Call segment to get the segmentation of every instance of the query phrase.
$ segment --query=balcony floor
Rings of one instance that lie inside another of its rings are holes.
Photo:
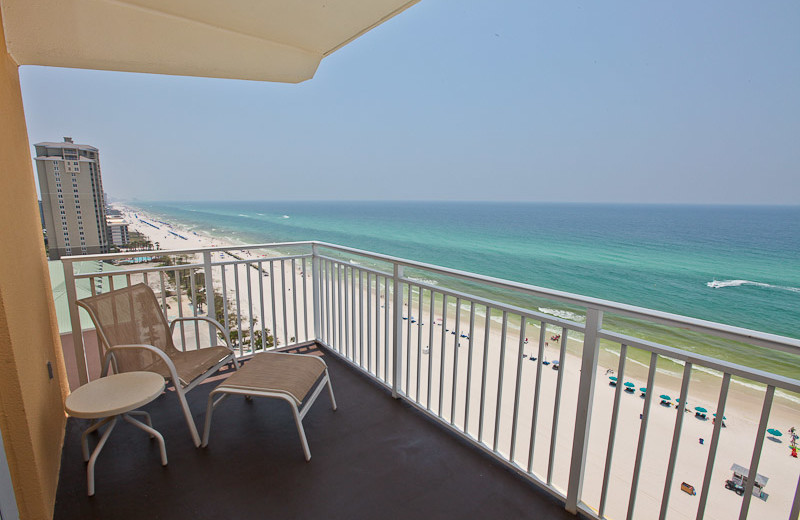
[[[88,422],[68,419],[55,512],[55,520],[102,518],[257,518],[261,519],[320,518],[364,519],[449,518],[518,518],[575,519],[554,499],[402,401],[393,399],[389,392],[334,357],[310,347],[327,359],[339,409],[333,413],[325,391],[303,420],[313,459],[306,463],[291,414],[285,403],[270,399],[254,399],[251,403],[233,395],[215,411],[209,448],[197,450],[192,443],[175,396],[171,390],[143,409],[151,413],[154,425],[165,437],[170,465],[160,466],[157,443],[149,440],[144,432],[120,421],[96,463],[96,496],[87,497],[85,467],[80,454],[80,435]],[[197,423],[202,425],[208,393],[223,376],[219,376],[187,394]]]

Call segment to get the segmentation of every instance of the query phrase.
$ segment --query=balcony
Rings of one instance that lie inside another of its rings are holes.
[[[77,440],[83,424],[69,420],[56,511],[57,519],[139,516],[145,506],[154,515],[305,517],[520,517],[534,510],[548,518],[572,517],[573,512],[589,518],[797,518],[800,511],[800,463],[789,456],[788,444],[767,431],[800,423],[797,402],[800,380],[673,347],[670,340],[689,337],[699,344],[750,346],[754,352],[778,352],[796,362],[800,347],[797,340],[536,287],[330,244],[305,242],[163,252],[156,263],[126,265],[123,271],[76,271],[74,263],[100,260],[120,263],[133,254],[65,258],[65,278],[74,332],[82,329],[74,302],[77,296],[144,281],[154,289],[168,318],[200,313],[215,316],[230,330],[241,359],[268,348],[316,350],[328,360],[340,410],[333,414],[322,396],[306,419],[313,460],[305,464],[290,415],[278,402],[231,400],[218,411],[209,449],[194,449],[170,391],[149,406],[155,425],[165,435],[171,465],[163,471],[154,450],[138,431],[119,428],[98,461],[97,496],[87,499]],[[80,384],[97,376],[97,350],[89,334],[75,333],[71,346]],[[747,477],[743,497],[724,488],[734,462],[771,479],[764,490]],[[186,325],[175,334],[190,349],[211,342],[206,326]],[[199,424],[211,382],[188,395]],[[558,316],[539,310],[546,307],[569,308]]]
[[[169,459],[167,468],[160,467],[157,446],[137,429],[119,425],[96,463],[97,495],[86,497],[85,466],[81,458],[79,436],[85,426],[72,418],[68,422],[55,515],[56,520],[99,518],[184,518],[476,518],[518,518],[533,510],[551,519],[572,518],[553,498],[534,491],[529,484],[443,429],[404,402],[393,399],[388,391],[334,355],[326,354],[339,408],[333,413],[326,395],[321,396],[304,420],[312,455],[311,463],[305,461],[288,407],[268,399],[230,399],[216,411],[209,448],[194,448],[181,417],[175,414],[175,395],[164,395],[146,408],[166,440]],[[194,410],[204,410],[208,392],[217,382],[211,382],[188,394]],[[316,350],[313,346],[296,350],[306,353]]]

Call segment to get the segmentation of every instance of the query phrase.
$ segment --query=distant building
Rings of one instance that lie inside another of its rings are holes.
[[[49,256],[53,260],[69,255],[107,253],[110,245],[110,236],[106,222],[104,200],[98,149],[88,145],[74,144],[72,138],[66,136],[63,142],[44,142],[35,144],[37,172],[41,194],[43,213],[48,240]]]
[[[123,218],[115,216],[107,216],[106,221],[111,237],[112,244],[116,246],[124,246],[130,242],[129,235],[128,224]]]
[[[47,232],[46,229],[43,208],[42,202],[40,199],[38,202],[40,216],[41,224],[45,246],[46,248],[49,247],[48,244]]]

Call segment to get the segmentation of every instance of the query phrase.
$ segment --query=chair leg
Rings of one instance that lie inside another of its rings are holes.
[[[208,398],[202,439],[201,444],[203,448],[207,447],[210,434],[210,428],[212,415],[214,407],[214,396],[212,391]]]
[[[228,397],[228,393],[223,393],[220,397],[214,400],[216,394],[213,390],[209,395],[207,406],[201,446],[203,448],[207,447],[209,442],[211,421],[214,408]]]
[[[194,443],[196,447],[200,447],[201,443],[201,440],[199,435],[187,401],[186,400],[183,389],[180,387],[180,383],[174,386],[188,426]]]
[[[332,405],[332,408],[334,411],[337,410],[337,406],[332,387],[331,381],[326,368],[326,376],[327,382],[326,382],[328,389]]]
[[[297,406],[293,402],[289,402],[291,407],[304,453],[306,461],[310,461],[311,455],[307,440],[302,423],[302,421]]]

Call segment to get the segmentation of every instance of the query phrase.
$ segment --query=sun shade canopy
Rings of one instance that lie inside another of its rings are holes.
[[[322,58],[413,5],[420,0],[228,0],[224,2],[209,0],[4,0],[2,6],[8,52],[19,65],[39,65],[149,73],[242,79],[296,83],[312,78]]]
[[[735,463],[731,466],[730,470],[734,472],[734,473],[743,477],[747,477],[749,472],[749,468],[744,467]],[[769,478],[757,473],[755,481],[761,487],[765,487],[769,479]]]

